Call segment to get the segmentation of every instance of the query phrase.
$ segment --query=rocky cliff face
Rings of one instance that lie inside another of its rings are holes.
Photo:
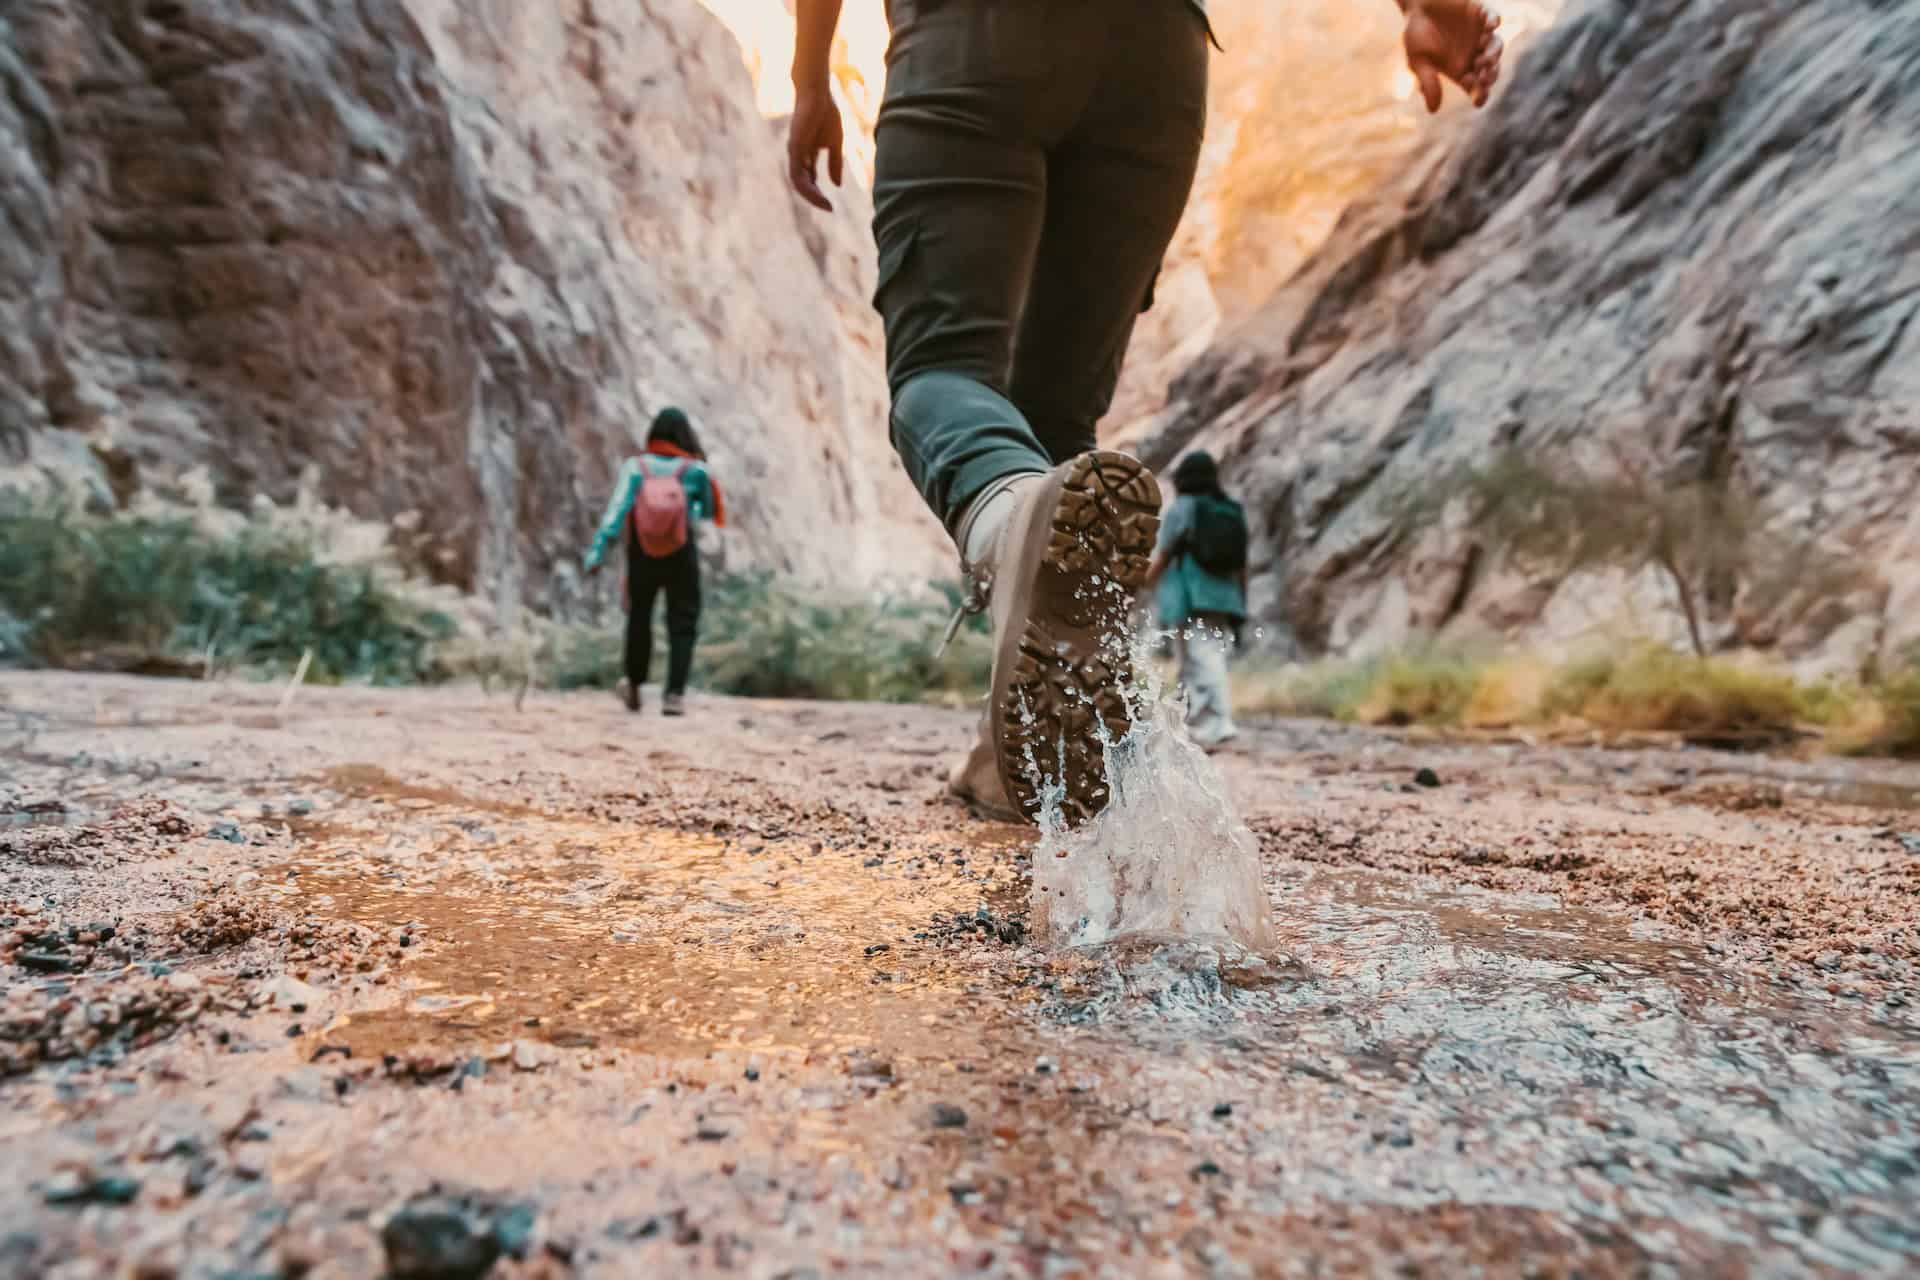
[[[1439,117],[1428,116],[1404,62],[1402,16],[1393,4],[1348,0],[1248,0],[1219,7],[1212,20],[1225,49],[1212,59],[1207,142],[1188,211],[1166,258],[1154,308],[1141,319],[1106,432],[1115,444],[1132,445],[1166,401],[1174,379],[1222,333],[1258,309],[1325,242],[1343,212],[1456,134],[1473,112],[1461,97],[1451,94]],[[1502,0],[1503,33],[1511,49],[1522,49],[1550,23],[1562,0]]]
[[[1840,606],[1785,617],[1721,598],[1710,621],[1715,645],[1771,647],[1789,657],[1847,665],[1920,638],[1920,148],[1920,6],[1882,0],[1582,0],[1518,62],[1501,97],[1428,158],[1349,211],[1322,250],[1282,289],[1188,368],[1143,441],[1157,465],[1198,443],[1220,452],[1256,523],[1256,608],[1311,652],[1389,646],[1420,632],[1532,628],[1559,639],[1635,606],[1672,616],[1659,582],[1588,573],[1552,581],[1506,571],[1504,550],[1455,525],[1405,532],[1404,497],[1450,466],[1518,447],[1549,458],[1623,447],[1647,456],[1677,484],[1717,467],[1790,526],[1875,573]]]
[[[863,194],[852,192],[834,221],[801,217],[781,182],[780,148],[730,35],[692,0],[524,5],[513,0],[294,0],[270,6],[242,0],[0,0],[0,199],[10,230],[0,247],[0,444],[12,464],[57,466],[103,449],[117,461],[121,489],[191,464],[209,467],[224,498],[287,497],[311,467],[322,497],[377,520],[415,512],[440,577],[505,598],[565,606],[574,595],[570,571],[616,467],[657,407],[676,402],[694,415],[733,503],[733,561],[823,577],[927,574],[946,562],[939,537],[887,448]]]

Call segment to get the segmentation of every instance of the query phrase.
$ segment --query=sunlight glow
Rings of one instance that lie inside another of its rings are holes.
[[[833,61],[836,95],[844,115],[851,166],[870,181],[872,169],[872,138],[883,91],[888,33],[882,0],[845,0]],[[795,38],[794,19],[787,0],[702,0],[706,8],[722,21],[739,41],[744,59],[755,84],[757,107],[769,119],[791,113],[794,97],[790,77]]]

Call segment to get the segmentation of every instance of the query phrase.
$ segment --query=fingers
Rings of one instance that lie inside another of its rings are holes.
[[[844,156],[842,144],[838,140],[828,148],[828,162],[829,174],[832,184],[838,188],[842,183]]]
[[[1504,49],[1502,42],[1495,40],[1491,46],[1480,54],[1470,68],[1464,83],[1476,106],[1484,106],[1492,90],[1499,78],[1502,56]]]
[[[818,148],[796,138],[789,143],[788,178],[795,191],[810,205],[823,211],[832,211],[832,206],[820,188],[816,174]],[[838,178],[839,160],[836,152],[830,162],[837,184]]]
[[[1412,67],[1427,108],[1430,114],[1438,112],[1442,106],[1443,98],[1442,86],[1439,74],[1433,64],[1426,60],[1422,60]]]

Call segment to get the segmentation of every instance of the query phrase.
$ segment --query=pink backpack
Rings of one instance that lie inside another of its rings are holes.
[[[665,558],[687,545],[689,538],[688,503],[682,479],[690,463],[682,462],[669,474],[659,474],[651,471],[643,461],[641,468],[642,484],[631,511],[630,520],[642,552],[650,558]]]

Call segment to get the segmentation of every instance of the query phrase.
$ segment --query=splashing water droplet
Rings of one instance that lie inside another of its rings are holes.
[[[1064,754],[1050,775],[1029,752],[1026,768],[1039,780],[1041,833],[1032,864],[1032,920],[1042,939],[1054,946],[1088,946],[1134,937],[1223,940],[1255,952],[1269,952],[1277,945],[1271,908],[1260,877],[1258,842],[1240,819],[1216,765],[1188,736],[1182,721],[1183,704],[1169,696],[1149,653],[1163,635],[1129,636],[1121,630],[1114,646],[1137,674],[1127,696],[1133,725],[1117,743],[1102,734],[1111,798],[1101,815],[1071,831],[1062,817]]]

